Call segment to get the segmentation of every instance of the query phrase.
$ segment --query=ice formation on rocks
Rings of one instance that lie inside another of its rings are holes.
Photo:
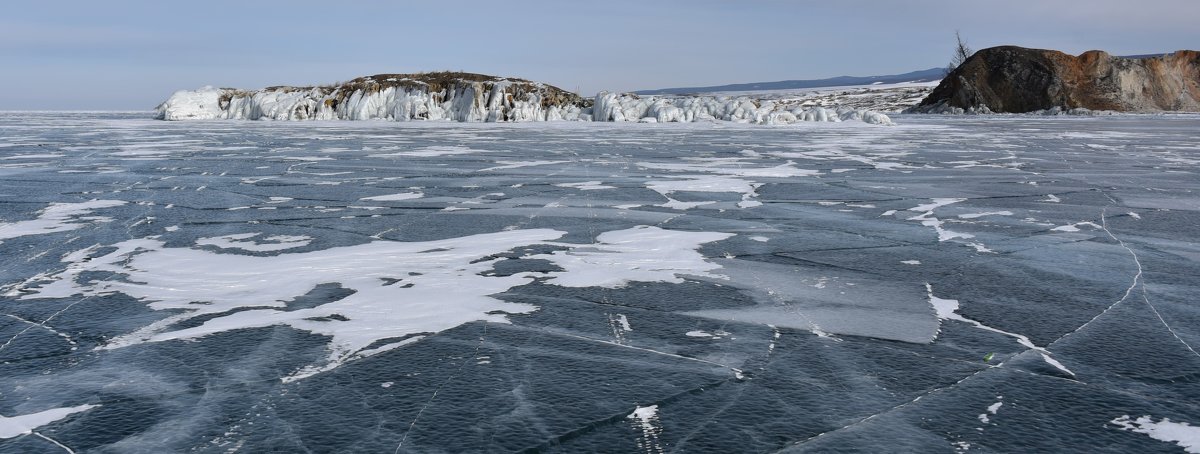
[[[549,85],[522,80],[461,73],[430,73],[418,75],[380,75],[361,78],[335,86],[305,87],[273,87],[253,91],[207,87],[176,92],[156,109],[156,118],[164,120],[259,119],[282,120],[443,120],[463,122],[594,121],[666,122],[725,121],[761,124],[787,124],[803,121],[819,122],[857,120],[872,124],[891,125],[888,115],[866,109],[811,107],[744,96],[643,96],[602,92],[593,99],[584,98]]]
[[[873,111],[847,108],[803,107],[772,101],[766,101],[744,96],[642,96],[602,92],[596,96],[591,113],[595,121],[637,121],[652,119],[657,123],[670,122],[687,122],[720,120],[743,123],[766,124],[788,124],[802,121],[811,122],[838,122],[848,120],[859,120],[867,123],[887,125],[893,124],[887,115]]]

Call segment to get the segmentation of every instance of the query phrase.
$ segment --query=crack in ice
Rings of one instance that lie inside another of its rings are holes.
[[[1127,300],[1135,288],[1140,288],[1143,300],[1170,334],[1194,355],[1200,356],[1196,350],[1179,336],[1176,332],[1165,320],[1149,300],[1144,284],[1142,264],[1138,256],[1124,241],[1119,238],[1108,228],[1106,211],[1108,206],[1101,211],[1101,229],[1112,239],[1130,254],[1137,269],[1131,284],[1120,299],[1113,303],[1089,320],[1072,331],[1065,334],[1047,345],[1052,345],[1078,332],[1108,312],[1119,304]]]

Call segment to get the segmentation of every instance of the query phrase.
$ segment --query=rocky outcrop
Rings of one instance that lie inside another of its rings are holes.
[[[1051,110],[1102,110],[1126,112],[1200,111],[1200,52],[1186,50],[1164,55],[1141,58],[1116,57],[1102,51],[1089,51],[1075,57],[1058,51],[1002,46],[980,50],[948,75],[929,96],[908,112],[929,113],[992,112],[1017,113]]]

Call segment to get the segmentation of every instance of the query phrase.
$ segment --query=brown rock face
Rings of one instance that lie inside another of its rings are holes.
[[[1076,57],[1057,51],[1025,48],[1013,46],[1001,46],[981,50],[949,74],[930,95],[910,111],[927,113],[963,110],[1021,113],[1054,108],[1069,109],[1080,108],[1132,112],[1175,111],[1200,111],[1200,52],[1187,50],[1161,56],[1142,58],[1126,58],[1113,56],[1103,51],[1088,51]]]

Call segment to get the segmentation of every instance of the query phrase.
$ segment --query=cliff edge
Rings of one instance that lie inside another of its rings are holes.
[[[951,113],[972,112],[1023,113],[1057,108],[1063,110],[1080,109],[1138,112],[1182,111],[1200,112],[1200,51],[1184,50],[1164,55],[1141,58],[1117,57],[1102,51],[1089,51],[1076,56],[1053,50],[1032,49],[1014,46],[1001,46],[980,50],[955,69],[917,106],[908,111],[916,113]]]

